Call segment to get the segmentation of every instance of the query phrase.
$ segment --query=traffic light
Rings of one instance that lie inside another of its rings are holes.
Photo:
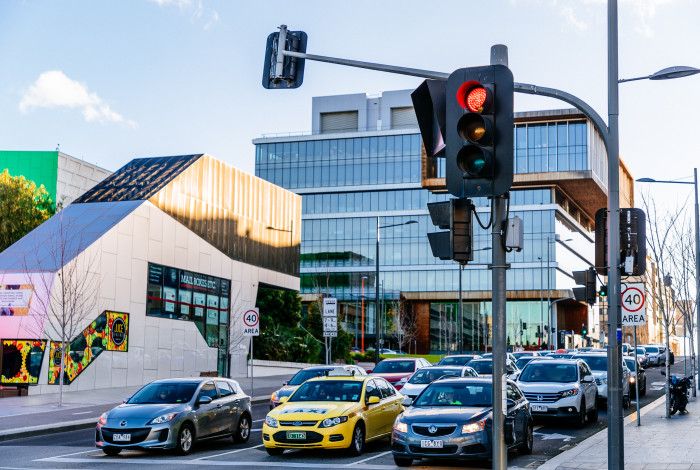
[[[283,24],[278,32],[271,33],[267,39],[262,80],[263,87],[269,89],[283,89],[298,88],[303,82],[305,60],[301,58],[286,56],[281,51],[305,53],[307,45],[307,34],[302,31],[288,31]]]
[[[620,244],[621,274],[637,276],[645,274],[646,268],[646,215],[642,209],[634,208],[621,208],[620,213]],[[596,271],[603,275],[607,274],[608,260],[607,253],[608,245],[607,212],[606,208],[600,208],[595,215],[595,259]]]
[[[588,330],[586,325],[584,324],[582,324],[581,332],[581,336],[587,336]]]
[[[454,260],[462,264],[473,260],[472,241],[473,232],[472,221],[472,214],[474,207],[470,199],[462,198],[442,202],[428,203],[428,208],[433,224],[447,230],[427,234],[434,257],[444,260]]]
[[[607,298],[607,286],[605,285],[601,285],[598,293],[599,297],[604,298],[602,299]]]
[[[446,184],[448,192],[457,197],[486,196],[500,196],[510,189],[513,179],[513,77],[511,72],[504,64],[458,69],[449,76],[446,83],[445,120],[446,146],[445,150],[446,164]]]
[[[595,268],[590,268],[584,271],[575,271],[572,273],[575,281],[578,285],[582,285],[585,287],[577,287],[573,288],[574,298],[579,301],[584,301],[593,306],[596,302],[596,286],[597,282]]]
[[[423,143],[428,157],[433,157],[444,156],[445,142],[445,80],[438,80],[430,79],[424,81],[421,85],[412,92],[411,96],[420,130]]]

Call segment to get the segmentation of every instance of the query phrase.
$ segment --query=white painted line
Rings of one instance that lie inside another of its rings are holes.
[[[251,421],[254,423],[261,422],[265,421],[265,418],[261,419]]]
[[[175,460],[153,459],[127,458],[102,458],[97,461],[95,459],[77,458],[60,458],[52,461],[59,463],[72,463],[77,464],[86,463],[115,464],[123,466],[127,464],[132,465],[140,464],[143,465],[198,465],[232,467],[257,468],[262,466],[276,468],[307,468],[336,470],[340,466],[336,463],[324,464],[319,464],[304,462],[280,461],[260,460],[262,461],[233,461],[223,460],[219,461],[213,460]],[[395,470],[395,465],[369,464],[370,465],[352,464],[352,468],[371,470]]]
[[[48,460],[59,459],[75,455],[85,454],[96,451],[96,449],[91,449],[89,450],[76,452],[50,457],[39,459],[33,460],[36,461],[43,461]]]
[[[91,411],[82,411],[84,412],[79,412],[71,413],[74,415],[81,415],[95,413]]]
[[[262,447],[263,445],[264,444],[260,444],[255,446],[238,449],[218,454],[210,455],[205,456],[194,459],[191,460],[193,461],[200,461],[206,459],[214,458],[226,455],[233,454]]]
[[[386,451],[370,457],[361,460],[346,464],[345,466],[347,467],[351,467],[356,465],[361,464],[374,459],[385,456],[386,455],[391,453],[391,451]]]

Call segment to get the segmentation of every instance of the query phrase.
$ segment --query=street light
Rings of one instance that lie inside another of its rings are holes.
[[[696,272],[696,323],[699,332],[700,330],[700,214],[698,188],[698,173],[697,168],[694,168],[694,177],[693,182],[689,182],[669,180],[658,180],[646,177],[637,179],[636,182],[653,183],[657,183],[694,185],[695,207],[695,218]],[[698,344],[698,352],[697,357],[700,357],[700,341],[696,341]],[[698,380],[698,390],[700,390],[700,380]],[[699,73],[697,71],[693,73]]]
[[[700,69],[687,66],[675,66],[671,67],[665,68],[647,76],[636,77],[627,79],[619,79],[617,83],[622,83],[647,79],[652,80],[661,80],[681,78],[693,75],[700,73]]]
[[[379,304],[379,284],[380,270],[379,259],[380,237],[380,230],[393,227],[419,223],[415,220],[411,220],[401,223],[393,224],[382,226],[380,224],[380,217],[377,215],[376,226],[376,251],[375,255],[376,261],[375,284],[375,352],[376,356],[375,361],[375,367],[380,360],[380,327]]]

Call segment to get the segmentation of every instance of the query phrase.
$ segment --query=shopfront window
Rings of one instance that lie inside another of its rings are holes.
[[[218,348],[219,352],[218,363],[219,375],[226,375],[228,371],[228,339],[230,308],[230,280],[170,267],[149,263],[148,270],[147,304],[146,311],[148,316],[188,321],[193,321],[209,346]]]

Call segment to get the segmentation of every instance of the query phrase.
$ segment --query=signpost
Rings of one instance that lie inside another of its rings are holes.
[[[636,410],[636,416],[637,426],[641,426],[640,417],[640,404],[638,375],[637,373],[639,366],[637,355],[637,326],[646,324],[645,299],[645,285],[642,283],[635,283],[631,284],[627,284],[622,293],[621,299],[622,313],[622,326],[633,326],[634,332],[634,348],[635,370],[635,388]]]
[[[251,375],[251,396],[254,396],[254,367],[253,344],[253,336],[259,336],[260,331],[259,326],[260,317],[258,308],[253,308],[245,311],[243,315],[243,335],[250,337],[250,359],[251,369],[250,367]]]
[[[332,338],[337,336],[337,299],[335,298],[328,297],[323,299],[323,313],[322,317],[323,325],[323,333],[326,350],[326,364],[331,363],[331,350]]]

